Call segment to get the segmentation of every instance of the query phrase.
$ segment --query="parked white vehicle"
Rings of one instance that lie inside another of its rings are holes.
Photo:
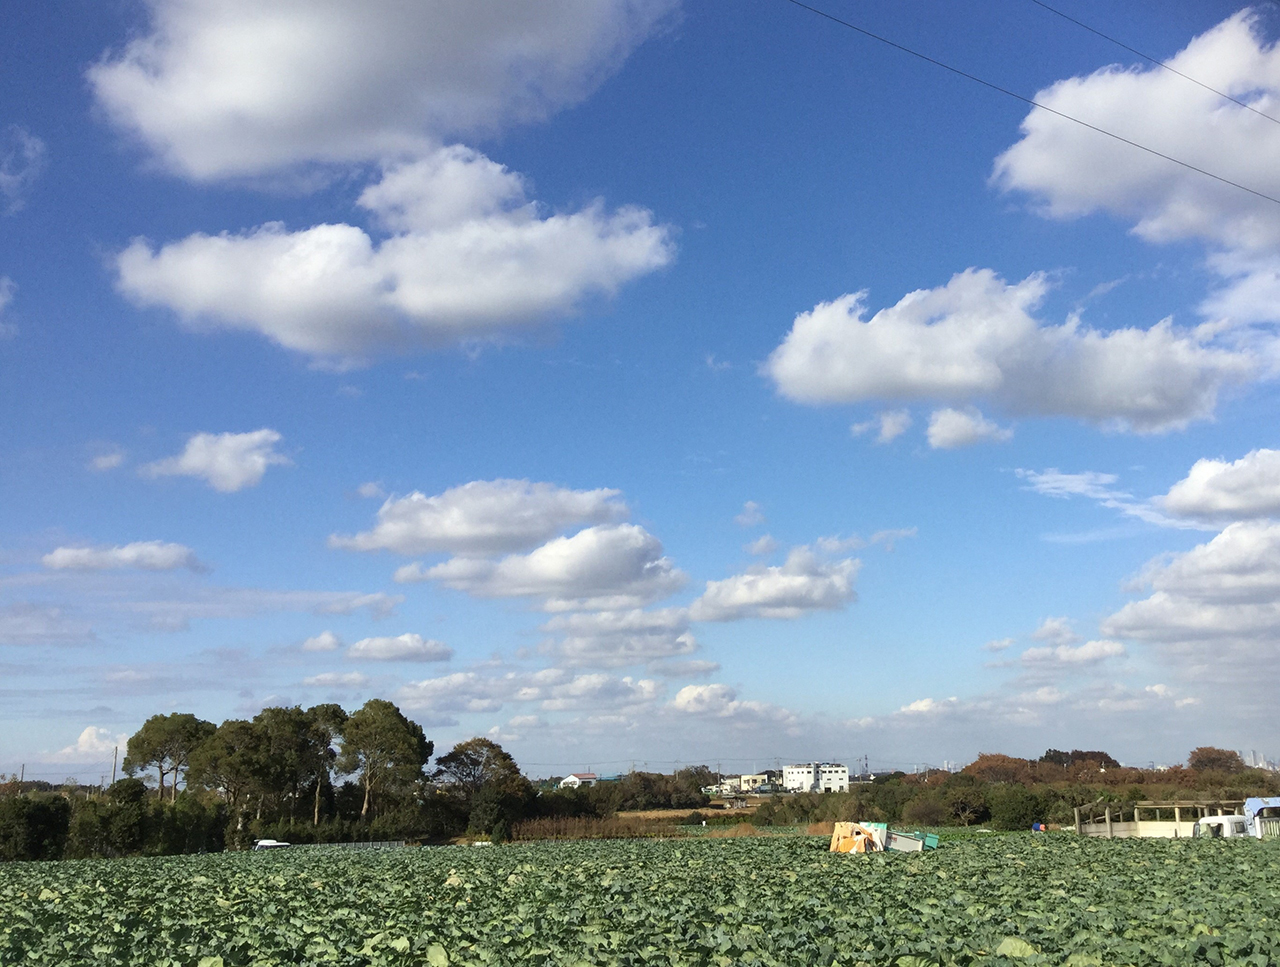
[[[1205,816],[1196,822],[1193,828],[1193,838],[1247,838],[1252,837],[1253,833],[1248,822],[1243,816],[1237,815]]]
[[[270,839],[256,840],[253,850],[258,851],[288,847],[292,844],[287,842]]]
[[[1197,821],[1193,830],[1193,838],[1271,838],[1280,836],[1280,797],[1254,797],[1245,800],[1242,813],[1233,815],[1206,816]]]

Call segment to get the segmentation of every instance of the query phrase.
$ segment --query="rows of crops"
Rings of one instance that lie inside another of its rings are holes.
[[[550,843],[478,848],[456,847],[364,853],[315,848],[266,853],[0,866],[0,964],[225,966],[278,964],[543,964],[750,965],[955,964],[1275,964],[1280,962],[1280,842],[1098,841],[1060,835],[999,837],[956,843],[923,855],[833,856],[814,838]]]

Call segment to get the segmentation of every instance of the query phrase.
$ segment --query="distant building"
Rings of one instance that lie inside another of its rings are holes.
[[[814,780],[814,772],[812,763],[789,765],[783,768],[783,788],[791,792],[806,792],[811,791]]]
[[[594,786],[598,780],[597,774],[591,773],[579,773],[566,776],[559,784],[560,788],[570,788],[574,789],[586,786]]]
[[[738,776],[738,783],[740,791],[744,793],[754,792],[769,781],[769,777],[764,773],[759,774]]]
[[[817,768],[817,777],[818,791],[825,792],[843,792],[848,790],[849,784],[849,775],[847,767],[843,764],[827,763],[818,763]]]
[[[716,797],[730,798],[738,796],[741,791],[739,784],[739,777],[722,777],[718,783],[701,787],[701,792],[705,795]]]
[[[794,792],[840,792],[847,791],[849,786],[849,774],[846,765],[835,763],[813,762],[786,766],[783,770],[783,786],[786,790]]]

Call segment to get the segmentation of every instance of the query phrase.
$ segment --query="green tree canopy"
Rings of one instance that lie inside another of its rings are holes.
[[[499,744],[488,739],[476,737],[457,744],[449,753],[438,758],[433,777],[436,781],[449,784],[469,800],[484,787],[490,787],[502,792],[521,792],[526,781],[515,761]]]
[[[339,771],[348,774],[359,773],[364,793],[361,818],[367,818],[374,808],[375,794],[387,788],[411,783],[423,775],[423,770],[433,751],[433,743],[427,740],[421,726],[405,717],[398,707],[391,702],[380,699],[372,699],[347,719],[342,736],[341,748],[336,764]]]
[[[264,707],[252,721],[262,738],[264,791],[278,807],[286,809],[291,819],[294,814],[302,785],[314,774],[315,746],[309,719],[300,707]]]
[[[264,757],[266,751],[262,733],[253,723],[243,720],[227,720],[191,755],[189,778],[193,781],[220,791],[234,814],[241,797],[262,779],[265,768]]]
[[[324,786],[330,782],[337,756],[334,744],[339,741],[348,720],[348,715],[339,704],[326,703],[311,707],[305,712],[310,735],[308,764],[310,774],[314,782],[313,825],[319,825],[320,816],[321,793]]]
[[[173,779],[170,792],[171,801],[175,799],[180,773],[187,768],[191,756],[199,746],[216,731],[216,726],[189,713],[173,713],[168,715],[155,715],[146,720],[141,728],[128,740],[126,756],[123,764],[125,772],[131,775],[139,769],[156,768],[159,776],[158,793],[163,798],[166,775],[172,773]]]

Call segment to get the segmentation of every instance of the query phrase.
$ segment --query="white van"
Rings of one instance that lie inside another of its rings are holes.
[[[1243,838],[1255,836],[1246,817],[1239,815],[1204,816],[1196,822],[1193,828],[1193,838]]]

